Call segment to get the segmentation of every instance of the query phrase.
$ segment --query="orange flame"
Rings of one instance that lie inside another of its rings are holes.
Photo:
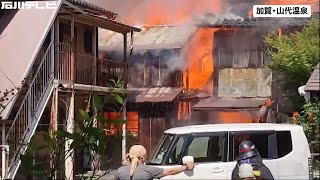
[[[208,12],[220,13],[223,11],[222,6],[222,0],[197,0],[197,4],[192,0],[177,1],[163,0],[147,0],[138,7],[126,17],[126,23],[134,25],[167,25],[178,24],[191,21],[194,15],[199,15]],[[183,72],[183,82],[185,90],[190,90],[194,89],[205,90],[213,96],[213,89],[212,80],[214,59],[213,58],[213,49],[214,33],[220,29],[216,28],[206,29],[199,29],[195,35],[188,44],[187,51],[187,58],[189,65],[187,70]],[[221,112],[219,116],[222,122],[227,123],[235,122],[235,118],[242,122],[252,122],[255,118],[248,114],[237,112]],[[277,5],[283,5],[287,4],[294,5],[303,4],[312,6],[312,11],[316,11],[318,9],[317,5],[319,0],[265,0],[264,4]],[[178,112],[178,119],[184,119],[183,115],[179,114],[182,112],[187,112],[186,105],[180,104]],[[248,15],[252,17],[252,8],[248,10]]]
[[[212,87],[212,88],[206,90],[208,93],[213,94],[213,89],[212,85],[206,86],[211,83],[209,81],[213,78],[209,78],[213,75],[213,51],[212,53],[213,48],[214,32],[218,30],[217,28],[205,29],[203,28],[198,30],[196,34],[190,42],[188,49],[188,56],[189,68],[183,73],[184,87],[186,90],[190,90],[195,89],[203,90],[207,87]]]
[[[176,0],[175,1],[169,0],[147,0],[130,13],[128,17],[126,22],[133,25],[137,24],[144,25],[162,25],[177,24],[186,22],[191,20],[194,15],[198,15],[202,14],[206,12],[210,12],[221,13],[221,0],[198,0],[196,4],[194,0],[182,0],[184,1]],[[137,19],[139,19],[140,23]]]
[[[219,119],[220,119],[222,123],[251,123],[253,122],[253,118],[249,113],[242,111],[236,111],[232,112],[219,112]]]

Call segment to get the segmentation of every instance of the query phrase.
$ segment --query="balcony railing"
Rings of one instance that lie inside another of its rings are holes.
[[[93,56],[85,54],[80,54],[72,53],[72,47],[70,44],[60,43],[57,46],[59,52],[59,56],[55,66],[55,79],[61,80],[64,81],[71,81],[75,83],[91,85],[95,85],[96,83],[96,58]]]
[[[59,54],[58,53],[58,58],[55,62],[55,79],[63,81],[70,81],[74,83],[90,85],[94,85],[103,86],[107,87],[111,85],[109,80],[112,79],[116,80],[119,78],[124,81],[124,73],[125,63],[117,61],[104,59],[98,59],[93,56],[85,54],[80,54],[72,53],[72,47],[70,44],[60,43],[57,46]]]
[[[71,58],[72,53],[72,49],[70,44],[59,43],[56,47],[58,48],[58,52],[59,52],[58,56],[58,60],[56,61],[55,68],[55,79],[69,81],[73,81],[74,79],[73,68],[72,56]]]
[[[112,79],[116,80],[120,78],[120,80],[124,80],[124,72],[125,64],[122,62],[120,62],[112,60],[103,59],[99,59],[98,64],[98,69],[97,67],[98,72],[97,76],[97,84],[101,86],[110,86],[110,79]]]
[[[81,84],[97,85],[96,84],[96,58],[92,56],[86,55],[77,54],[76,57],[76,63],[75,78],[75,82]]]

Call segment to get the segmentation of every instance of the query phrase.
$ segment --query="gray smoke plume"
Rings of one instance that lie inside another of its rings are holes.
[[[194,0],[120,0],[122,1],[114,0],[87,0],[109,10],[113,11],[119,14],[118,19],[116,20],[133,25],[144,24],[149,23],[150,16],[160,17],[166,24],[165,25],[177,24],[184,30],[192,28],[196,28],[199,24],[214,24],[227,19],[235,19],[244,20],[248,19],[248,14],[252,9],[253,5],[260,4],[265,4],[266,0],[250,0],[246,1],[224,0],[197,0],[196,4]],[[165,62],[170,71],[180,70],[183,71],[187,69],[188,65],[187,54],[188,54],[187,49],[189,48],[184,47],[181,51],[157,50],[135,50],[133,51],[141,56],[145,56],[146,53],[150,53],[154,57],[161,57]],[[280,18],[279,20],[267,21],[260,26],[256,26],[256,28],[275,30],[280,27],[286,27],[287,25],[299,20],[292,18]],[[186,16],[182,13],[187,13],[187,16],[182,22],[180,16]],[[241,48],[241,44],[237,44],[236,49]],[[238,42],[246,42],[245,40]],[[185,46],[189,46],[187,42]]]

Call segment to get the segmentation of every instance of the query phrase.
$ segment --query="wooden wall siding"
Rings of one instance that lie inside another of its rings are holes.
[[[264,46],[262,33],[257,31],[249,30],[233,30],[235,31],[227,30],[223,30],[215,32],[214,41],[214,67],[219,68],[257,68],[261,66],[266,63],[265,56],[263,52]]]
[[[100,59],[98,60],[97,71],[97,84],[101,86],[105,86],[107,87],[112,85],[110,79],[115,79],[121,78],[122,81],[124,78],[124,69],[125,65],[124,63],[119,61],[115,61],[104,59]]]
[[[149,87],[160,86],[158,85],[165,87],[181,87],[182,85],[182,75],[180,71],[172,71],[170,70],[166,67],[162,65],[158,66],[154,65],[138,63],[134,63],[136,64],[131,64],[130,77],[130,79],[129,83],[131,87]]]
[[[272,75],[270,71],[266,69],[246,69],[248,68],[240,69],[227,68],[219,70],[218,95],[220,97],[271,97],[271,89]]]
[[[217,68],[258,68],[267,63],[269,58],[267,58],[263,51],[259,50],[242,50],[244,51],[238,50],[234,50],[236,51],[220,48],[222,49],[215,49],[214,56],[215,61],[213,65]]]
[[[140,118],[139,123],[139,140],[142,146],[143,145],[145,147],[148,153],[147,152],[147,157],[150,157],[157,145],[161,136],[165,130],[165,118],[163,117],[158,117],[160,118],[153,117],[155,118]]]
[[[96,58],[92,56],[83,54],[77,54],[76,57],[76,76],[75,81],[76,83],[85,84],[95,85],[96,69]]]

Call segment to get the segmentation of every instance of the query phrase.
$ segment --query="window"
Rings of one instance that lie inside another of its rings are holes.
[[[278,158],[284,157],[285,155],[289,154],[292,150],[292,140],[290,131],[279,131],[275,134],[277,134],[277,140],[278,154]]]
[[[190,145],[188,150],[187,155],[192,156],[196,159],[202,159],[207,158],[208,154],[208,149],[209,137],[198,137],[193,139],[191,144]]]
[[[164,157],[168,150],[170,145],[174,138],[174,136],[169,134],[167,134],[162,137],[158,146],[154,154],[154,155],[149,163],[150,164],[161,164],[164,158]]]
[[[92,46],[93,46],[92,42],[93,42],[92,40],[93,36],[92,38],[93,34],[92,29],[87,29],[84,33],[84,47],[85,53],[87,53],[92,54],[93,50]]]
[[[182,151],[183,148],[182,148],[187,140],[187,137],[189,136],[184,136],[180,137],[176,144],[176,145],[173,150],[170,157],[169,158],[169,164],[179,164],[179,163],[182,158],[182,156],[181,158],[183,152]]]
[[[255,146],[263,159],[273,159],[277,157],[276,147],[277,147],[276,141],[274,137],[276,132],[272,131],[256,132],[252,131],[254,132],[232,132],[231,139],[232,144],[230,151],[230,161],[234,161],[238,160],[239,154],[239,146],[244,140],[249,141],[251,141]]]
[[[71,42],[67,42],[70,41],[71,41],[71,39],[69,40],[68,41],[66,40],[69,35],[71,38],[71,25],[69,24],[59,23],[59,42],[69,43]]]
[[[227,154],[223,151],[225,150],[226,139],[225,137],[221,135],[222,136],[207,136],[197,137],[193,138],[189,146],[186,151],[186,155],[189,155],[194,157],[195,162],[210,162],[223,161],[225,160],[225,156],[223,155]]]

